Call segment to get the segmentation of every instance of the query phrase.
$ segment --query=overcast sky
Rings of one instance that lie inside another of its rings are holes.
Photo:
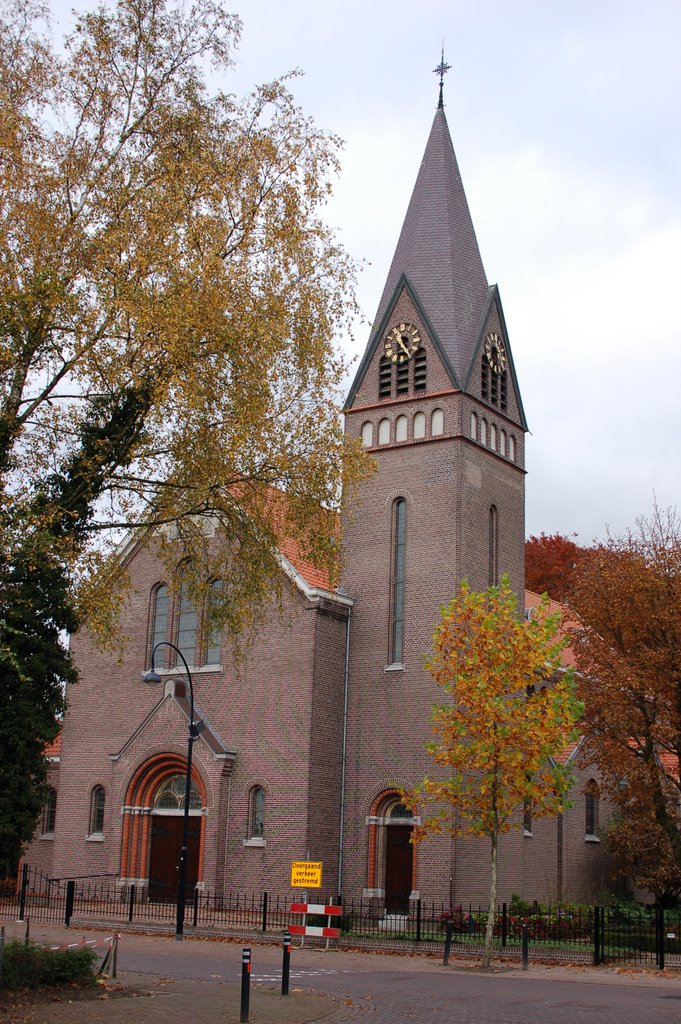
[[[291,83],[297,100],[319,125],[345,139],[342,173],[327,215],[350,254],[366,262],[358,292],[365,319],[346,349],[358,358],[364,349],[438,102],[435,68],[443,40],[450,71],[445,81],[445,108],[488,278],[499,285],[530,432],[527,445],[527,534],[576,532],[583,543],[624,530],[657,504],[681,507],[681,0],[465,0],[325,0],[236,0],[225,5],[243,18],[244,30],[235,70],[223,87],[237,94],[296,67],[305,74]],[[68,2],[52,0],[61,27],[69,27]]]

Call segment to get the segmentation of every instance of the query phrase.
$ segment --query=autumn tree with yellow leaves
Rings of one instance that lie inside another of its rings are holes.
[[[569,770],[554,759],[571,739],[582,709],[575,696],[573,672],[560,664],[565,640],[558,635],[559,617],[549,614],[544,603],[529,622],[518,614],[517,600],[506,576],[499,585],[482,592],[473,592],[464,580],[459,592],[443,611],[434,635],[433,652],[426,661],[427,668],[449,699],[433,708],[431,723],[434,738],[426,747],[438,768],[437,775],[425,779],[406,797],[422,819],[413,831],[416,843],[435,833],[490,839],[490,889],[483,966],[490,965],[496,897],[499,836],[522,822],[522,809],[529,804],[534,818],[561,813],[570,783]]]
[[[338,140],[317,128],[294,103],[284,79],[258,87],[243,100],[206,86],[206,67],[217,82],[230,71],[241,23],[212,0],[177,6],[165,0],[123,0],[79,16],[63,51],[53,47],[43,8],[32,0],[19,0],[0,8],[0,662],[5,682],[3,713],[21,733],[23,709],[38,703],[46,713],[28,727],[37,750],[53,729],[63,680],[72,674],[60,635],[84,622],[102,635],[110,631],[124,583],[115,547],[123,534],[172,541],[163,548],[170,564],[187,555],[195,595],[210,577],[229,581],[216,614],[234,642],[250,630],[280,577],[276,550],[283,535],[293,538],[307,556],[333,570],[339,554],[332,521],[342,486],[361,473],[362,453],[342,438],[339,389],[346,368],[334,341],[345,329],[353,307],[353,265],[319,216],[337,168]],[[49,671],[32,664],[32,653],[44,642]],[[229,543],[209,543],[215,531]]]

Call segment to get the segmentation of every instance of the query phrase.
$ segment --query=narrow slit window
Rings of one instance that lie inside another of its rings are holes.
[[[477,440],[478,428],[478,420],[477,416],[475,412],[471,412],[470,421],[470,435],[472,439]]]
[[[215,614],[224,599],[223,595],[224,585],[222,580],[214,580],[211,584],[208,598],[206,632],[206,644],[205,665],[219,665],[221,660],[222,631],[215,619]]]
[[[403,415],[397,417],[395,428],[395,440],[398,441],[407,441],[408,424],[407,417]]]
[[[404,593],[405,571],[406,523],[406,502],[402,497],[395,501],[393,508],[393,568],[392,606],[390,648],[390,661],[394,664],[402,663],[404,636]]]
[[[379,422],[378,431],[378,444],[386,444],[390,442],[390,423],[389,419],[385,418]]]
[[[417,412],[413,420],[413,438],[421,438],[425,437],[426,429],[426,418],[424,412]]]
[[[499,576],[498,563],[498,512],[496,506],[492,505],[489,511],[489,537],[488,541],[489,549],[489,586],[494,586],[498,585]]]

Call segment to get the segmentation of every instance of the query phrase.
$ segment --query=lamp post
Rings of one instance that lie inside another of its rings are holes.
[[[154,647],[151,654],[151,668],[143,674],[143,681],[152,684],[161,683],[161,676],[155,670],[155,652],[162,646],[168,646],[177,654],[183,663],[189,688],[190,706],[190,714],[187,753],[187,758],[182,840],[180,853],[176,921],[176,940],[181,941],[183,937],[185,912],[188,842],[189,808],[190,803],[192,756],[193,742],[203,729],[203,722],[194,722],[194,704],[192,680],[190,671],[183,653],[175,644],[168,641],[160,641]]]

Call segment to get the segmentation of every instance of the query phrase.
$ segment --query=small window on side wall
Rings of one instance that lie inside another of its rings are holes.
[[[49,787],[46,802],[44,806],[41,825],[41,834],[44,836],[53,836],[55,830],[56,814],[57,794],[56,789]]]
[[[100,785],[93,787],[91,793],[89,831],[89,835],[94,836],[103,835],[104,827],[105,795],[105,789]]]
[[[598,834],[599,803],[600,791],[598,785],[593,778],[585,785],[585,835],[590,838],[597,838]]]
[[[251,791],[250,799],[249,822],[249,827],[248,831],[250,839],[264,839],[265,805],[265,790],[260,786],[255,786]]]

